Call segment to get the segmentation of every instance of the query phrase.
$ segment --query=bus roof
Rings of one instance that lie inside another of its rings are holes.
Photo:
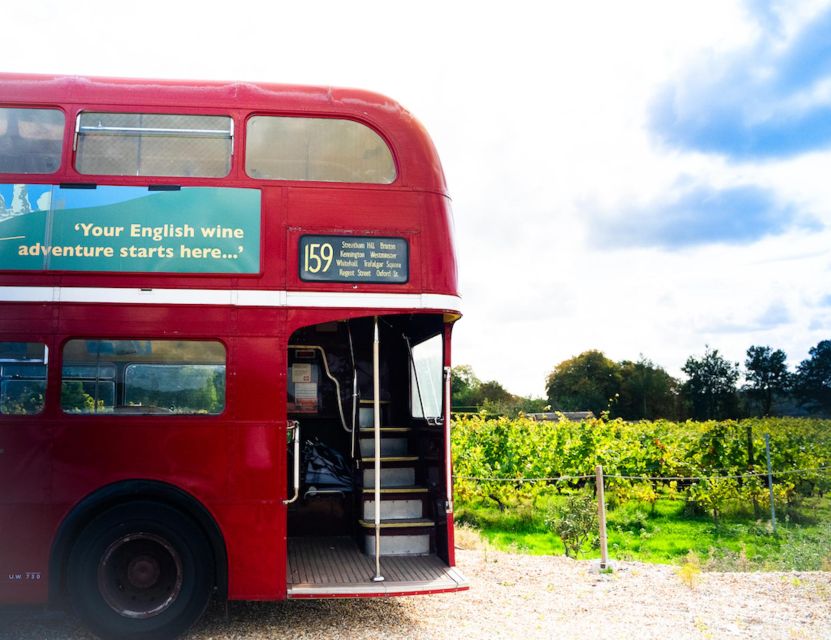
[[[225,110],[246,117],[248,113],[262,113],[345,118],[361,121],[376,129],[388,142],[397,160],[399,173],[395,186],[432,191],[446,195],[446,182],[434,145],[422,125],[400,104],[382,95],[365,90],[249,82],[143,79],[0,73],[0,105],[83,107],[87,105],[107,105],[125,110],[130,107],[146,107],[193,110],[198,112],[202,109]]]

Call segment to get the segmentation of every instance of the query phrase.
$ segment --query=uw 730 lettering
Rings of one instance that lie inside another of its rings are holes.
[[[29,571],[27,572],[16,572],[8,574],[8,581],[13,582],[36,581],[41,580],[42,572],[38,571]]]

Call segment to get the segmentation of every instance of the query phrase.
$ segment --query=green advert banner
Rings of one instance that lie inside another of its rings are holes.
[[[153,191],[145,187],[99,186],[91,189],[29,184],[0,184],[0,270],[46,270],[174,273],[258,273],[260,269],[260,191],[255,189],[198,187]]]

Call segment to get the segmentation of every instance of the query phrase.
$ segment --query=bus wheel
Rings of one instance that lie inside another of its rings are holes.
[[[214,566],[212,550],[201,528],[190,518],[179,511],[166,505],[152,502],[135,502],[117,506],[100,515],[84,528],[72,548],[67,569],[67,587],[72,604],[80,617],[99,637],[123,640],[143,640],[175,637],[185,632],[205,612],[214,584]]]

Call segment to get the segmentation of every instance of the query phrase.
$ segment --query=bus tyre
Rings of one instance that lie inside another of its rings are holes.
[[[85,527],[72,547],[67,570],[67,589],[74,609],[93,632],[105,639],[140,640],[173,638],[185,632],[205,611],[213,589],[215,572],[212,549],[201,528],[188,516],[167,505],[150,502],[133,502],[111,508],[94,519]]]

